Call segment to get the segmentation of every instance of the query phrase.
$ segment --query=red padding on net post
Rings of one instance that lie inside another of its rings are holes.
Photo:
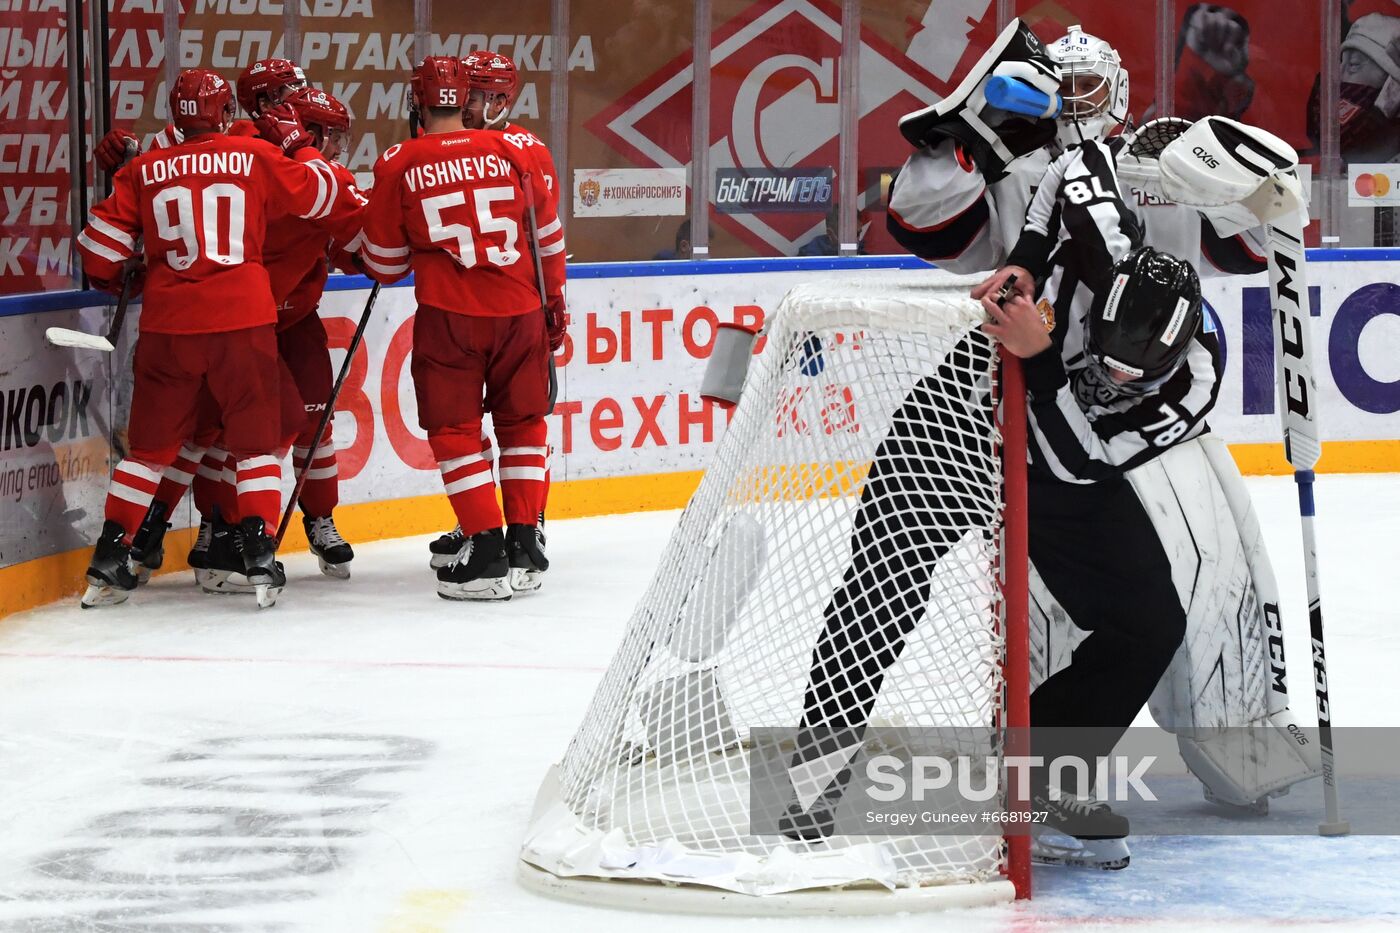
[[[1029,654],[1027,456],[1026,390],[1020,360],[1001,346],[1001,424],[1004,483],[1003,552],[1003,590],[1006,646],[1004,659],[1006,755],[1024,758],[1030,756],[1030,675]],[[1032,880],[1030,824],[1023,820],[1012,824],[1013,833],[1008,834],[1008,876],[1020,899],[1031,897]],[[1029,800],[1019,795],[1016,781],[1011,783],[1008,810],[1029,815]]]

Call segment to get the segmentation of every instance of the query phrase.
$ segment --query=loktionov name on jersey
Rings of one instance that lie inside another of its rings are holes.
[[[493,154],[477,157],[468,157],[411,167],[405,171],[404,177],[410,191],[415,192],[422,188],[428,188],[446,184],[477,181],[483,179],[506,178],[510,176],[511,167],[508,161]]]
[[[147,186],[190,175],[251,175],[255,155],[248,152],[203,152],[199,153],[180,153],[149,161],[140,165],[142,181]]]

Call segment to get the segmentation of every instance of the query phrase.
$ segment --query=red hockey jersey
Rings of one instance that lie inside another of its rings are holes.
[[[560,195],[560,189],[556,165],[548,148],[538,136],[520,124],[506,123],[500,132],[520,147],[533,164],[533,178],[542,179],[545,193],[556,213]],[[541,186],[538,182],[535,187],[538,200]]]
[[[318,306],[329,272],[328,253],[338,249],[353,249],[359,238],[363,207],[368,201],[357,186],[353,175],[339,163],[326,161],[350,199],[346,203],[349,209],[319,221],[306,221],[291,215],[270,217],[263,252],[263,264],[269,274],[273,298],[278,310],[278,329],[282,330],[298,322]],[[177,127],[169,125],[151,139],[150,150],[168,148],[183,142],[183,135]],[[252,121],[241,119],[233,122],[228,131],[230,137],[257,137],[257,129]],[[317,150],[307,147],[297,151],[292,157],[305,163],[323,158]]]
[[[96,280],[115,281],[136,249],[136,239],[143,236],[146,273],[140,329],[147,332],[183,334],[229,331],[270,323],[276,320],[276,307],[262,258],[267,219],[286,213],[307,219],[332,221],[361,205],[342,190],[337,175],[323,159],[301,162],[286,158],[277,147],[259,139],[208,134],[139,156],[115,174],[113,194],[94,208],[89,222],[77,239],[86,273]]]
[[[270,219],[262,259],[269,275],[273,297],[278,307],[278,329],[285,329],[315,310],[320,300],[328,274],[328,257],[335,248],[348,246],[359,238],[367,198],[357,187],[353,174],[337,162],[324,162],[335,174],[348,207],[320,220],[304,220],[293,215],[284,215]],[[307,147],[296,152],[293,157],[302,162],[324,161],[317,150]]]
[[[414,273],[417,302],[457,313],[481,316],[514,316],[541,309],[533,262],[529,254],[524,179],[528,173],[535,191],[546,187],[533,174],[525,140],[495,131],[464,130],[413,139],[387,149],[375,166],[375,179],[364,221],[362,253],[369,274],[386,285]],[[561,297],[565,275],[564,240],[554,201],[541,192],[535,198],[547,298]]]

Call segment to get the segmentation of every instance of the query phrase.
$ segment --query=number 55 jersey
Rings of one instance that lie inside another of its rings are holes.
[[[338,213],[354,213],[362,203],[344,190],[331,166],[320,158],[296,162],[262,139],[210,133],[138,157],[114,175],[113,195],[96,206],[79,239],[85,270],[97,281],[118,282],[123,264],[138,252],[137,235],[143,235],[146,272],[140,330],[149,333],[188,334],[232,331],[276,322],[277,314],[268,274],[262,263],[267,221],[283,214],[332,224]]]
[[[519,137],[490,131],[466,130],[416,138],[387,149],[375,166],[375,182],[364,217],[363,254],[369,274],[386,285],[414,271],[417,304],[472,316],[505,317],[520,315],[541,309],[533,261],[529,254],[525,186],[535,160],[525,153]],[[564,239],[552,197],[542,177],[529,178],[533,192],[548,299],[562,295],[565,274]]]

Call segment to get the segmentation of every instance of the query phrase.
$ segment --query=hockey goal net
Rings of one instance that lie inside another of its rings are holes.
[[[576,736],[540,791],[522,852],[521,879],[552,894],[596,902],[703,911],[881,910],[997,902],[1029,890],[1024,840],[1003,837],[996,824],[982,834],[789,836],[771,829],[781,814],[752,812],[750,771],[753,730],[856,725],[985,729],[995,737],[1025,722],[1024,396],[1016,366],[1002,366],[980,330],[984,310],[967,295],[977,280],[930,270],[801,285],[785,296],[757,350],[729,429],[677,525]],[[1005,771],[996,768],[998,801],[1006,802]]]

